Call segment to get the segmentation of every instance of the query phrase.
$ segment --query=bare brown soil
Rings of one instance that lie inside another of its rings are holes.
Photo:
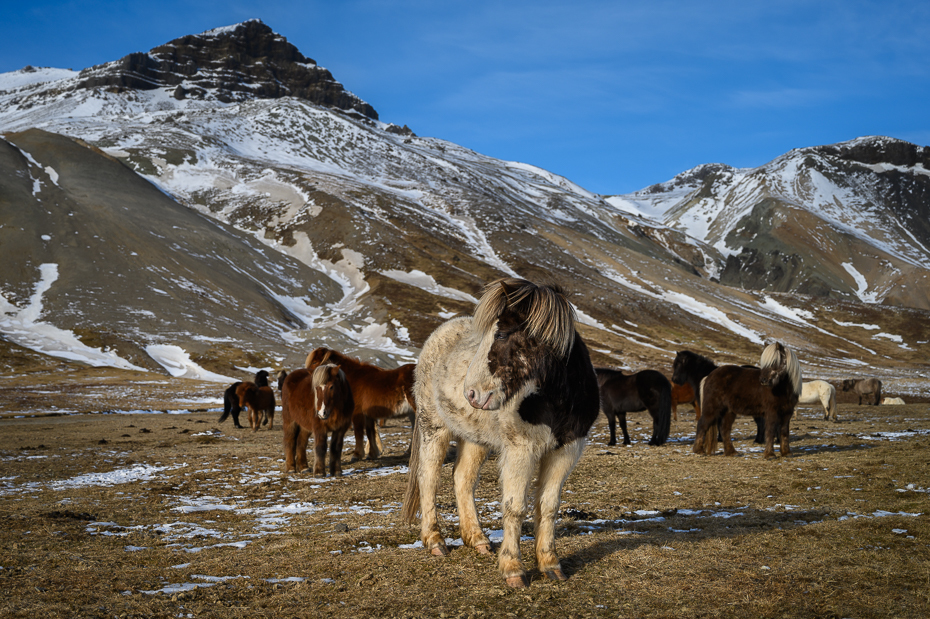
[[[682,406],[669,445],[646,447],[651,428],[646,415],[631,415],[633,447],[606,447],[607,425],[602,416],[563,496],[557,543],[569,581],[550,583],[536,571],[531,540],[522,544],[532,583],[526,590],[510,590],[496,571],[496,560],[458,547],[446,558],[429,556],[422,548],[400,548],[418,541],[418,529],[399,522],[409,424],[395,419],[383,430],[386,454],[381,460],[349,463],[350,443],[344,457],[345,476],[335,480],[283,474],[280,426],[255,433],[217,422],[222,385],[152,379],[153,375],[61,368],[0,381],[0,617],[508,617],[926,617],[930,609],[930,404],[874,407],[840,404],[838,425],[821,420],[821,410],[801,408],[792,425],[792,456],[765,461],[751,441],[751,420],[737,423],[739,458],[690,454],[694,423],[689,407]],[[501,529],[494,463],[487,463],[478,493],[480,513],[487,530]],[[441,499],[447,535],[456,538],[450,464],[445,467]],[[122,414],[129,410],[194,412]]]

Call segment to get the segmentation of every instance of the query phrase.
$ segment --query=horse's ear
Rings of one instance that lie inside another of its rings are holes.
[[[331,356],[332,352],[331,350],[326,350],[326,352],[321,362],[320,361],[320,365],[325,365],[330,356]]]

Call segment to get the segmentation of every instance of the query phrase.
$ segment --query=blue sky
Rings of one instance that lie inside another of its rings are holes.
[[[0,73],[28,65],[80,69],[151,48],[181,36],[258,17],[379,111],[381,120],[411,127],[418,135],[440,137],[495,157],[538,165],[601,194],[627,193],[667,179],[698,164],[716,162],[741,167],[759,166],[793,148],[838,142],[865,135],[884,135],[930,145],[930,1],[806,0],[690,2],[673,0],[625,1],[474,0],[466,2],[367,0],[323,1],[249,0],[134,2],[33,0],[5,5],[0,23]]]

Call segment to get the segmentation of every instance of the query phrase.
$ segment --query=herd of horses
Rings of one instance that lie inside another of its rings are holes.
[[[412,524],[419,514],[422,544],[430,553],[441,556],[449,553],[439,522],[436,502],[441,470],[452,440],[457,441],[453,479],[462,541],[481,553],[492,553],[492,544],[480,526],[474,495],[480,469],[491,451],[496,452],[502,496],[503,541],[498,551],[499,570],[509,586],[522,588],[530,584],[522,563],[519,541],[522,525],[532,506],[535,529],[535,553],[540,572],[554,581],[567,579],[555,551],[555,525],[563,484],[582,454],[588,433],[602,409],[608,420],[611,446],[617,443],[616,420],[620,421],[624,445],[630,444],[626,413],[647,410],[654,421],[650,445],[663,445],[669,438],[672,413],[679,404],[692,404],[697,419],[693,452],[711,455],[722,440],[725,455],[735,455],[731,433],[736,416],[754,417],[757,426],[756,441],[765,444],[764,458],[773,458],[776,441],[783,456],[790,454],[790,420],[797,404],[822,403],[825,419],[837,420],[835,387],[824,381],[803,382],[797,355],[778,341],[763,348],[758,366],[719,365],[692,351],[677,352],[670,380],[658,370],[645,370],[631,374],[593,366],[587,347],[575,328],[575,310],[559,288],[506,277],[487,285],[472,317],[453,318],[436,329],[424,343],[418,362],[387,370],[324,347],[310,352],[302,369],[278,373],[286,472],[309,470],[306,451],[310,435],[314,437],[313,475],[325,475],[327,450],[330,476],[340,475],[343,440],[351,425],[355,433],[354,459],[364,459],[366,437],[369,458],[377,458],[383,450],[375,421],[406,415],[413,419],[407,483],[401,515]],[[237,428],[240,410],[247,409],[253,433],[263,424],[272,429],[275,400],[264,369],[251,381],[236,382],[226,390],[222,422],[231,414]],[[876,404],[881,400],[880,380],[843,381],[840,388]]]

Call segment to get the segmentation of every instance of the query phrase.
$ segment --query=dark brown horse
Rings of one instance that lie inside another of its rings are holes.
[[[719,367],[715,362],[704,356],[691,351],[686,350],[677,352],[673,365],[672,384],[686,385],[690,386],[694,395],[693,406],[695,410],[696,421],[700,420],[701,415],[700,390],[701,382],[713,371]],[[754,442],[760,444],[765,442],[765,425],[762,416],[755,418],[757,430]],[[750,370],[754,366],[741,366]]]
[[[796,355],[779,342],[766,347],[761,355],[760,368],[734,366],[730,365],[720,367],[709,374],[702,382],[700,396],[702,413],[697,428],[696,438],[693,449],[694,453],[710,455],[716,452],[719,432],[722,436],[725,455],[730,456],[738,454],[732,444],[730,434],[735,417],[741,415],[756,417],[761,415],[765,421],[765,458],[773,457],[775,436],[780,436],[780,451],[783,456],[790,454],[789,439],[789,424],[802,389],[801,369]]]
[[[352,392],[344,373],[335,364],[321,363],[313,370],[300,369],[286,375],[282,384],[283,411],[282,418],[285,459],[285,472],[300,472],[308,468],[306,450],[309,434],[313,433],[315,458],[312,474],[325,476],[325,460],[327,449],[327,435],[331,433],[330,452],[330,476],[342,475],[341,459],[344,437],[351,423],[354,404]]]
[[[239,381],[234,383],[227,388],[224,393],[224,411],[219,420],[220,424],[232,414],[233,421],[236,428],[243,428],[239,421],[239,416],[243,407],[242,394],[249,390],[250,387],[268,387],[268,372],[264,370],[259,370],[254,377],[254,382],[248,381]],[[271,417],[273,420],[274,409],[275,403],[271,404]],[[250,425],[251,423],[251,411],[254,410],[250,408]]]
[[[267,425],[270,431],[273,427],[273,421],[276,404],[274,393],[271,387],[267,385],[259,386],[250,382],[242,382],[236,391],[239,402],[240,409],[248,409],[248,419],[253,432],[257,431],[261,425]]]
[[[678,414],[677,409],[680,404],[691,404],[695,413],[695,423],[700,417],[698,406],[694,391],[690,384],[678,384],[672,383],[671,398],[671,409],[674,422],[678,420]]]
[[[670,432],[671,412],[671,384],[667,378],[656,370],[645,370],[631,374],[625,374],[619,370],[606,368],[596,368],[600,397],[601,407],[607,418],[610,431],[610,439],[607,445],[616,445],[616,418],[619,418],[621,429],[624,437],[623,444],[628,446],[631,442],[627,428],[626,413],[648,410],[653,420],[653,433],[648,445],[663,445],[667,440]]]
[[[875,378],[869,378],[860,380],[854,379],[848,379],[841,381],[840,385],[842,391],[853,391],[858,397],[858,404],[861,405],[864,397],[866,398],[866,403],[872,405],[877,405],[881,403],[882,385],[881,381]]]
[[[406,364],[394,369],[388,370],[361,361],[331,349],[320,347],[311,352],[306,359],[305,368],[311,369],[319,365],[328,354],[331,363],[336,363],[345,374],[351,386],[355,404],[355,408],[352,420],[356,442],[352,460],[364,459],[365,454],[365,434],[369,442],[369,458],[374,459],[379,457],[383,449],[375,420],[401,416],[413,417],[416,411],[413,389],[415,364]]]

